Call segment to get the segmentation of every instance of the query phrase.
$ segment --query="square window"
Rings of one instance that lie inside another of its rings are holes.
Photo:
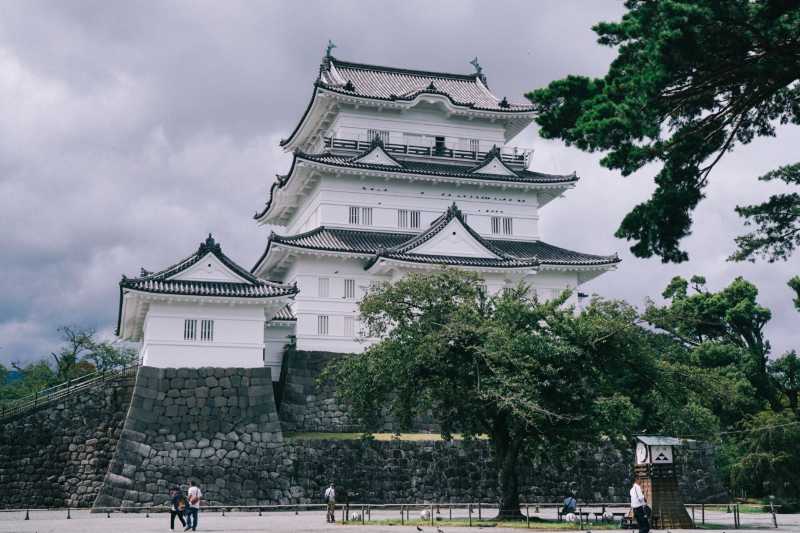
[[[344,279],[344,299],[355,299],[355,279]]]
[[[319,294],[318,292],[319,297],[325,298],[329,297],[330,279],[328,278],[319,278]]]
[[[329,329],[329,316],[325,315],[318,315],[317,334],[320,335],[328,335]]]
[[[201,320],[201,335],[200,340],[207,342],[212,342],[214,337],[214,320]]]
[[[193,319],[186,319],[184,325],[184,340],[196,340],[197,320]]]

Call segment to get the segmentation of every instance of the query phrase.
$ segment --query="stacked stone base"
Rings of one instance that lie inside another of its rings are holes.
[[[90,389],[0,426],[0,508],[40,508],[91,505],[103,482],[123,425],[134,382],[128,377],[103,383],[103,388]]]
[[[273,465],[281,461],[282,452],[282,434],[275,405],[269,368],[241,369],[232,368],[166,369],[142,367],[139,371],[128,414],[107,475],[94,505],[96,509],[108,507],[144,507],[166,503],[171,486],[186,486],[188,479],[201,483],[206,501],[211,503],[265,504],[288,499],[291,495],[289,483],[275,474]]]

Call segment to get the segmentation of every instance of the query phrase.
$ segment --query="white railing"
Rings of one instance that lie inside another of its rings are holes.
[[[478,151],[449,148],[442,146],[427,146],[392,143],[386,142],[383,146],[384,150],[391,154],[437,158],[462,161],[472,161],[477,162],[482,160],[488,155],[489,151]],[[370,141],[324,137],[324,148],[339,151],[361,152],[367,150],[372,146]],[[527,167],[532,150],[528,149],[508,148],[501,148],[500,156],[504,162]]]

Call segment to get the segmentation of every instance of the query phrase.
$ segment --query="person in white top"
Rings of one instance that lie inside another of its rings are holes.
[[[635,480],[630,490],[631,506],[635,518],[639,527],[639,533],[648,533],[650,529],[649,521],[647,516],[646,509],[647,502],[641,487]]]
[[[189,482],[189,487],[187,495],[188,496],[189,506],[187,510],[187,524],[184,531],[191,529],[196,532],[198,517],[201,497],[202,499],[202,493],[200,489],[191,479]]]
[[[328,523],[335,523],[335,512],[336,494],[335,490],[334,483],[331,483],[324,493],[324,499],[327,505],[327,516],[326,518]]]

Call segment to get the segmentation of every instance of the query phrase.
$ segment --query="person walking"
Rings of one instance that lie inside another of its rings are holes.
[[[184,531],[191,529],[192,531],[196,531],[198,522],[198,518],[200,503],[202,496],[202,492],[199,487],[195,485],[194,481],[189,480],[189,488],[187,493],[189,505],[187,511],[187,524]]]
[[[630,490],[631,506],[633,513],[639,528],[639,533],[648,533],[650,530],[649,520],[647,514],[647,502],[641,486],[635,480]]]
[[[335,523],[335,515],[336,493],[334,483],[331,483],[324,493],[324,499],[327,505],[327,523]]]
[[[186,523],[184,519],[184,515],[186,510],[186,500],[178,487],[175,487],[170,490],[171,505],[170,512],[170,530],[174,530],[176,515],[182,526],[185,527]]]

